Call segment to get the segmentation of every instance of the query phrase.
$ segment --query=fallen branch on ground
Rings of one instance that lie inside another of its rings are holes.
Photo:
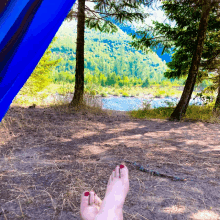
[[[159,176],[161,177],[168,178],[174,181],[185,181],[188,179],[183,178],[175,177],[177,176],[172,176],[164,174],[162,174],[158,172],[153,170],[149,170],[145,168],[139,164],[138,165],[135,161],[134,163],[129,161],[125,160],[126,163],[129,163],[133,165],[134,167],[135,165],[135,168],[143,172],[146,172],[151,174],[155,176]]]

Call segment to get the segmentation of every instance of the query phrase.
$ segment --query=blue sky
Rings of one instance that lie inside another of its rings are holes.
[[[171,24],[172,28],[175,24],[175,22],[172,22],[169,20],[168,19],[164,13],[164,11],[160,8],[158,7],[162,6],[162,3],[160,1],[156,1],[152,6],[152,9],[150,8],[145,7],[144,10],[146,12],[151,14],[152,15],[145,19],[145,24],[151,25],[152,27],[152,20],[155,20],[159,22],[164,22],[170,24]],[[86,5],[92,9],[95,4],[91,2],[86,2]],[[142,23],[139,24],[135,22],[131,23],[136,26],[143,25]]]
[[[145,19],[145,23],[149,25],[153,26],[152,21],[153,20],[155,20],[162,23],[167,23],[171,25],[172,27],[175,26],[175,22],[170,21],[167,17],[164,12],[161,8],[160,6],[162,6],[162,3],[157,1],[154,5],[153,3],[153,9],[149,8],[146,8],[145,12],[152,14],[151,16]]]

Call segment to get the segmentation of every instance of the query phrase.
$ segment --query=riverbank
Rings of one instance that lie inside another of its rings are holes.
[[[86,104],[93,107],[99,111],[103,110],[103,103],[101,99],[109,100],[114,97],[121,97],[122,101],[126,100],[126,97],[131,101],[130,105],[133,105],[133,99],[140,99],[153,100],[153,102],[159,101],[163,96],[158,97],[156,92],[161,92],[163,88],[157,91],[158,86],[145,89],[143,88],[132,88],[129,90],[130,94],[130,98],[127,96],[122,96],[126,94],[122,89],[112,88],[103,88],[102,87],[103,91],[99,88],[91,87],[86,87],[85,92],[84,99]],[[51,85],[45,90],[38,94],[34,97],[21,96],[17,95],[13,101],[12,105],[16,105],[26,107],[30,106],[34,103],[38,106],[43,108],[52,105],[57,105],[70,103],[73,97],[73,92],[70,92],[72,86],[68,85]],[[148,103],[145,105],[139,105],[140,109],[133,110],[132,108],[127,110],[129,115],[134,118],[152,118],[165,119],[169,118],[172,113],[174,109],[175,103],[180,97],[182,93],[181,88],[172,88],[165,90],[169,92],[162,91],[166,94],[167,104],[166,106],[160,104],[154,110],[149,108],[153,106]],[[219,113],[213,113],[212,110],[214,102],[213,102],[208,105],[204,106],[189,106],[185,115],[184,120],[195,120],[214,123],[220,123]],[[173,97],[176,98],[174,103],[173,101],[168,99],[168,94],[174,94]],[[106,108],[109,109],[108,104],[110,103],[104,103]],[[109,92],[107,94],[103,96],[103,92]],[[114,94],[120,91],[120,95]],[[197,92],[193,92],[193,96],[195,96]],[[129,88],[124,88],[126,92]],[[99,93],[94,92],[94,88],[95,91],[99,91]],[[136,96],[132,95],[136,93]]]

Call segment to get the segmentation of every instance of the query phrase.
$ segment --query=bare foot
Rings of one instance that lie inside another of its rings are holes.
[[[94,220],[99,211],[100,207],[102,203],[102,200],[96,195],[95,195],[94,191],[92,191],[88,192],[84,191],[81,197],[80,212],[80,216],[82,220]]]
[[[129,185],[128,168],[124,165],[120,165],[121,168],[118,167],[120,166],[116,166],[116,167],[109,179],[105,197],[101,205],[99,212],[96,217],[95,220],[122,220],[123,218],[123,212],[122,210],[125,199],[129,190]]]

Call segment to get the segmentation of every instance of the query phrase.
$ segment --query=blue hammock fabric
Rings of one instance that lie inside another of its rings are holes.
[[[57,32],[62,23],[75,2],[75,0],[0,0],[0,123],[8,110],[13,100],[28,79],[35,68]]]

